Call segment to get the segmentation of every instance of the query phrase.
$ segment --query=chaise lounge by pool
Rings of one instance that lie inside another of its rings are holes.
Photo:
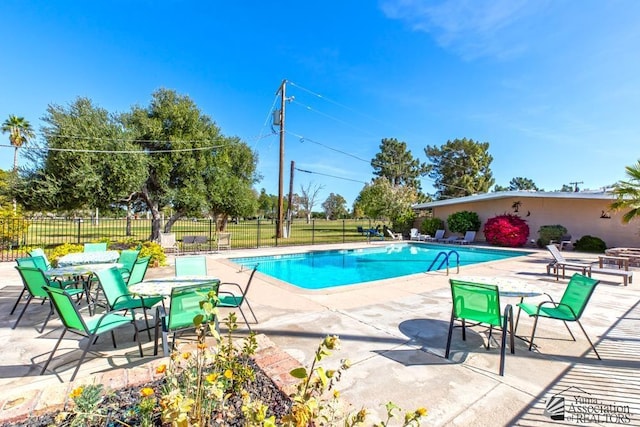
[[[459,266],[469,265],[528,255],[527,251],[471,247],[453,247],[449,245],[400,243],[370,248],[313,251],[281,255],[233,258],[229,260],[241,266],[250,268],[259,263],[258,271],[265,274],[303,289],[324,289],[398,277],[447,268],[446,259],[449,255],[449,267],[455,268],[459,259]]]

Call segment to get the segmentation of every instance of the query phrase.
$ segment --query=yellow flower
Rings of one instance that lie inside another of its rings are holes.
[[[233,373],[231,369],[227,369],[224,373],[224,377],[228,379],[232,379],[233,377]]]
[[[186,360],[188,360],[190,358],[191,354],[187,352],[185,352],[181,354],[181,357]]]
[[[340,392],[338,390],[334,390],[333,395],[334,398],[337,399],[340,397]]]
[[[141,389],[140,394],[144,397],[148,397],[154,395],[154,391],[153,389],[149,387],[146,387]]]
[[[166,364],[162,364],[156,367],[156,372],[157,374],[161,374],[165,373],[167,368]]]
[[[197,346],[197,348],[201,350],[205,350],[207,347],[208,346],[204,343],[198,343]]]
[[[214,383],[218,377],[218,374],[216,373],[211,373],[206,376],[206,380],[210,383]]]
[[[78,387],[74,389],[70,395],[71,398],[77,398],[81,396],[83,391],[83,387]]]
[[[416,412],[417,415],[422,417],[427,415],[427,409],[423,407],[421,407],[417,409]]]

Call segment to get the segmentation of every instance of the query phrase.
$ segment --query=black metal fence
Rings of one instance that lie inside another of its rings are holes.
[[[11,261],[18,257],[25,256],[31,248],[41,247],[47,249],[66,243],[75,244],[108,240],[110,242],[147,241],[151,236],[151,220],[144,218],[36,218],[18,218],[14,219],[0,219],[0,261]],[[370,220],[327,220],[315,219],[308,222],[303,219],[297,219],[284,225],[284,232],[281,237],[277,237],[277,223],[272,220],[250,220],[227,223],[225,231],[231,233],[231,246],[235,249],[282,246],[356,242],[367,239],[366,230],[376,226],[382,231],[385,222],[379,221],[374,223]],[[190,245],[184,242],[184,249],[188,251],[213,251],[217,249],[218,228],[214,219],[181,219],[173,224],[171,231],[180,243],[190,236],[199,236],[199,244]]]

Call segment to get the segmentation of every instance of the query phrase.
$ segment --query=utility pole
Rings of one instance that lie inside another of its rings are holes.
[[[282,238],[283,232],[283,212],[284,208],[283,199],[284,178],[283,174],[284,169],[283,165],[284,165],[285,121],[286,82],[288,81],[285,78],[282,82],[276,94],[280,93],[280,100],[279,129],[280,135],[279,142],[280,140],[279,159],[279,175],[278,198],[278,218],[276,226],[276,239]]]

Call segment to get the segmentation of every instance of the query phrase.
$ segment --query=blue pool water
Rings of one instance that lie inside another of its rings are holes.
[[[318,251],[282,255],[234,258],[230,259],[237,264],[251,268],[258,262],[258,271],[304,289],[321,289],[408,275],[427,271],[440,252],[454,250],[459,254],[460,266],[505,259],[529,254],[529,252],[460,246],[453,247],[445,245],[400,243],[381,247],[357,249]],[[456,257],[454,253],[451,258],[450,268],[456,268]],[[437,270],[441,263],[442,255],[431,270]],[[440,269],[447,268],[445,263]]]

